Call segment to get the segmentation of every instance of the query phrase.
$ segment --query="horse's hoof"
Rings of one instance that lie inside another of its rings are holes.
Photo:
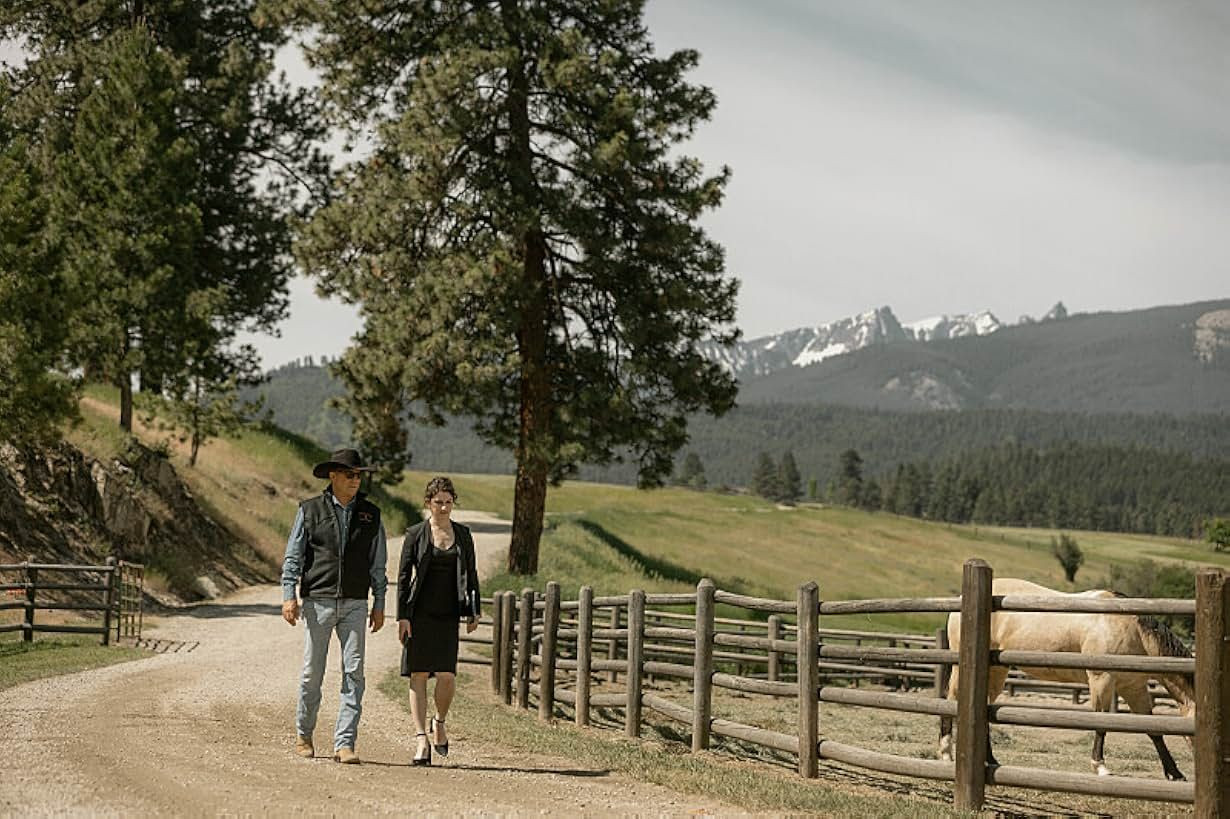
[[[1110,776],[1111,772],[1107,766],[1103,764],[1097,764],[1096,767],[1096,774],[1099,776]]]
[[[1181,772],[1177,772],[1173,775],[1169,774],[1166,775],[1168,780],[1173,781],[1186,781],[1185,776]]]

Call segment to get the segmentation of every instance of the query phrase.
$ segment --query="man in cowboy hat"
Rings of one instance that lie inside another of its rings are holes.
[[[365,619],[374,633],[383,626],[386,589],[386,537],[379,510],[359,489],[362,473],[375,470],[363,464],[356,449],[340,449],[313,468],[313,476],[330,480],[322,493],[301,503],[288,540],[281,578],[283,592],[282,617],[293,626],[302,615],[306,628],[304,658],[296,716],[296,753],[308,759],[315,755],[312,736],[321,699],[321,688],[332,631],[336,633],[342,649],[342,686],[339,712],[334,733],[333,760],[344,763],[359,763],[355,745],[364,689]],[[373,599],[369,615],[367,605],[369,588]]]

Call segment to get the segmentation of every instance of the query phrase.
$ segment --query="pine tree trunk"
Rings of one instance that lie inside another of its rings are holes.
[[[508,565],[509,572],[515,574],[533,574],[537,572],[540,540],[542,531],[550,464],[547,454],[550,436],[551,400],[550,380],[546,358],[547,327],[546,316],[547,305],[544,266],[544,241],[540,232],[532,231],[526,236],[524,277],[527,296],[518,337],[518,346],[521,359],[520,384],[519,439],[516,453],[517,469],[514,502],[514,511]]]
[[[508,570],[514,574],[536,574],[549,473],[551,401],[550,377],[546,358],[548,314],[545,239],[537,220],[521,227],[522,285],[518,348],[520,358],[519,435],[516,453],[517,471]],[[510,172],[512,188],[528,214],[532,211],[531,204],[537,199],[533,179],[528,102],[529,83],[525,64],[515,57],[509,68],[510,86],[508,105],[510,132]],[[505,20],[515,40],[519,39],[519,9],[513,0],[502,0],[501,7]]]
[[[119,424],[122,429],[131,434],[132,430],[133,401],[132,382],[132,374],[127,368],[127,359],[131,349],[132,341],[129,334],[126,330],[123,335],[121,351],[122,355],[119,365],[118,385],[120,392],[120,413]]]
[[[121,428],[127,432],[132,433],[133,397],[131,378],[131,373],[124,372],[120,377],[118,386],[120,390],[120,413],[119,424]]]

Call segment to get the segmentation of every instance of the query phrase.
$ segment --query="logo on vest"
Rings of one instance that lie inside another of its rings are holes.
[[[364,524],[371,523],[374,519],[372,514],[368,512],[364,511],[359,511],[358,516],[360,523]]]

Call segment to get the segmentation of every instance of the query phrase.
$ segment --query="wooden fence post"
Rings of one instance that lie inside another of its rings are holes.
[[[982,808],[985,796],[987,755],[989,745],[988,688],[992,569],[985,561],[972,559],[964,564],[962,589],[957,724],[956,728],[955,805],[958,810],[976,812]]]
[[[702,578],[697,585],[695,611],[694,687],[693,696],[692,751],[706,750],[710,743],[713,665],[715,586],[710,578]]]
[[[544,721],[549,721],[553,715],[556,659],[560,609],[560,584],[555,581],[549,581],[546,590],[544,613],[544,626],[541,649],[539,718]]]
[[[946,697],[951,673],[951,665],[944,663],[937,663],[934,672],[934,697],[942,699]],[[938,650],[948,650],[950,646],[946,627],[939,627],[935,633],[935,645]]]
[[[103,614],[103,631],[100,643],[104,646],[109,646],[112,611],[117,601],[116,597],[117,577],[119,570],[115,556],[108,556],[105,561],[108,568],[105,595],[105,608]]]
[[[812,581],[799,587],[797,595],[797,647],[798,709],[798,731],[799,747],[798,770],[799,775],[806,778],[818,777],[818,738],[819,706],[818,693],[819,671],[819,646],[818,637],[819,591],[816,583]]]
[[[947,663],[937,663],[934,672],[934,696],[939,699],[946,699],[950,682],[952,666]],[[938,650],[948,650],[950,646],[946,627],[939,627],[935,633],[935,645]],[[940,740],[947,734],[951,743],[952,717],[939,717],[939,736]]]
[[[1197,723],[1194,741],[1195,781],[1195,813],[1201,817],[1230,816],[1230,737],[1230,656],[1227,645],[1227,624],[1230,619],[1230,599],[1226,586],[1227,574],[1223,569],[1205,568],[1197,573],[1196,606],[1196,665],[1195,684],[1196,705],[1195,718]]]
[[[501,676],[503,665],[503,655],[504,647],[501,641],[503,613],[502,601],[504,592],[498,592],[493,595],[491,610],[492,619],[491,630],[491,684],[493,692],[497,694],[502,693],[501,682]]]
[[[531,642],[535,593],[531,588],[524,588],[521,596],[518,626],[517,679],[517,707],[528,710],[529,684],[531,666]]]
[[[625,733],[631,737],[639,737],[641,717],[641,690],[645,604],[645,592],[636,588],[629,593],[627,655]]]
[[[27,584],[26,593],[26,605],[24,613],[23,642],[32,642],[34,636],[36,591],[38,570],[31,567],[35,560],[33,555],[27,557],[25,572],[25,579]]]
[[[511,591],[506,591],[500,596],[501,620],[501,631],[499,639],[502,646],[500,676],[500,691],[504,704],[508,705],[512,703],[513,687],[514,649],[514,623],[516,607],[516,594]]]
[[[591,676],[593,617],[593,588],[589,586],[582,586],[579,591],[578,606],[578,623],[575,720],[577,726],[585,726],[589,724]]]
[[[115,615],[113,620],[115,633],[114,638],[118,645],[127,632],[127,606],[128,596],[124,562],[120,561],[118,565],[116,580],[117,589]]]
[[[621,607],[617,605],[611,607],[609,622],[609,629],[616,630],[620,628]],[[618,638],[612,637],[608,644],[608,659],[613,660],[618,659]],[[613,669],[609,671],[609,681],[613,683],[617,681],[618,672]]]
[[[772,681],[778,681],[780,677],[780,652],[770,647],[768,654],[767,669],[767,680]],[[781,617],[775,614],[769,616],[767,622],[767,637],[771,640],[779,640],[781,635]]]

